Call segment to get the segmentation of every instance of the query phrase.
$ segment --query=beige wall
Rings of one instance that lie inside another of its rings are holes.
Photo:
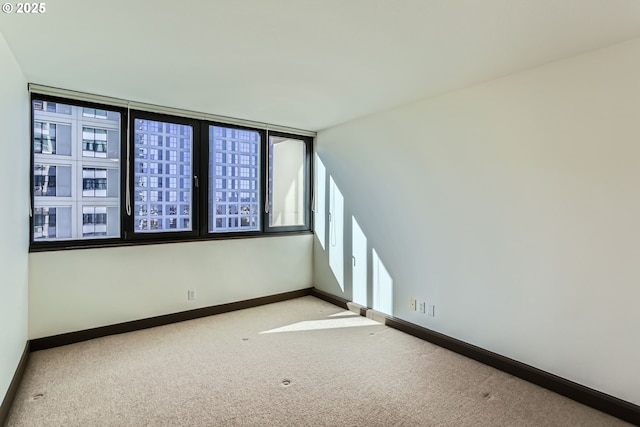
[[[29,255],[30,292],[29,299],[29,339],[37,338],[193,309],[276,294],[311,287],[312,234],[291,236],[197,242],[33,253]],[[187,301],[188,289],[196,289],[196,300]]]
[[[314,281],[317,288],[350,298],[352,294],[352,253],[359,251],[351,242],[353,217],[366,237],[368,299],[390,285],[391,314],[640,405],[638,357],[640,350],[640,124],[640,38],[631,41],[434,98],[421,101],[320,132],[316,152],[344,199],[344,234],[336,239],[344,254],[344,293],[330,266],[332,245],[314,242]],[[408,308],[411,297],[436,305],[435,318]],[[319,215],[328,223],[327,209]],[[328,243],[329,225],[323,238]]]
[[[3,400],[27,341],[28,252],[29,166],[29,100],[24,77],[3,37],[0,33],[0,148],[2,152],[0,159],[0,256],[0,402]]]

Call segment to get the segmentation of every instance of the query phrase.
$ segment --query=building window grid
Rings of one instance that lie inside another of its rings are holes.
[[[159,189],[151,191],[136,203],[134,229],[138,232],[158,231],[167,230],[178,231],[191,229],[191,221],[190,192],[190,187],[184,186],[184,182],[191,182],[190,165],[192,158],[190,138],[192,134],[190,126],[166,123],[144,119],[135,119],[134,126],[136,134],[134,140],[137,145],[144,146],[149,140],[149,145],[160,147],[149,150],[149,159],[155,161],[146,168],[146,163],[136,157],[134,164],[136,178],[147,178],[150,188]],[[189,204],[184,209],[177,209],[177,201]],[[163,153],[163,141],[169,147],[174,148]],[[136,192],[143,192],[143,187],[136,182]],[[169,188],[174,188],[178,191],[162,191],[163,186]],[[180,135],[181,143],[178,148],[178,139]]]
[[[56,154],[56,124],[40,121],[34,121],[34,131],[33,135],[34,145],[34,153],[39,154]]]
[[[50,101],[34,100],[32,104],[34,111],[43,112],[47,112],[60,114],[71,115],[72,113],[72,109],[70,105],[62,104]]]
[[[107,175],[108,171],[106,168],[92,168],[82,167],[82,196],[85,197],[101,197],[99,198],[107,197],[108,181]]]
[[[82,213],[82,231],[83,237],[103,237],[107,236],[107,223],[108,219],[106,207],[87,206],[83,206]]]
[[[45,164],[34,164],[34,196],[56,196],[56,174],[57,166]]]
[[[107,178],[83,178],[83,189],[92,190],[106,190],[107,188]]]
[[[82,146],[83,156],[90,157],[98,157],[107,158],[107,129],[102,129],[87,127],[83,127],[82,134]]]
[[[152,160],[158,161],[159,160],[163,160],[162,151],[163,150],[154,149],[150,149],[149,152],[149,159]]]
[[[34,234],[34,239],[56,238],[56,207],[35,207],[33,216]]]
[[[213,140],[210,144],[214,150],[212,157],[211,181],[214,187],[210,191],[215,197],[213,202],[215,206],[212,210],[211,216],[212,220],[209,226],[209,232],[239,231],[257,230],[259,226],[258,193],[258,186],[247,178],[257,180],[258,174],[257,169],[260,138],[258,132],[214,126],[212,134]]]
[[[119,159],[118,149],[107,156],[107,132],[120,132],[121,118],[120,113],[102,109],[87,109],[71,103],[61,103],[32,99],[33,119],[33,162],[34,196],[33,241],[75,240],[93,237],[120,237],[119,216],[115,219],[113,227],[91,234],[84,230],[83,210],[87,205],[99,200],[106,216],[108,207],[120,211],[120,195],[106,196],[107,176],[89,178],[84,176],[84,170],[109,167],[114,170],[113,161]],[[89,139],[93,144],[93,151],[88,157],[84,149]],[[86,189],[98,190],[96,194],[87,195]],[[63,171],[62,180],[56,175]],[[65,130],[61,141],[61,128]],[[57,152],[60,144],[62,148],[62,152]]]
[[[101,119],[107,119],[108,115],[106,110],[99,109],[93,108],[83,108],[82,116],[85,117]]]

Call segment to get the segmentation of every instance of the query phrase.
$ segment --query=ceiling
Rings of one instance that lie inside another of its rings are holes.
[[[365,115],[570,56],[640,36],[640,0],[206,0],[199,1],[55,0],[46,2],[46,13],[39,15],[0,14],[0,29],[29,82],[125,99],[310,130],[320,130]]]

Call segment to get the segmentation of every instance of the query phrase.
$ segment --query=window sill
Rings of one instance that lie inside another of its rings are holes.
[[[304,231],[280,232],[276,232],[236,235],[232,235],[226,234],[218,236],[202,236],[183,238],[143,240],[123,241],[125,240],[102,241],[94,243],[90,241],[78,241],[50,242],[53,244],[38,244],[30,246],[29,251],[31,253],[72,250],[124,247],[147,245],[199,242],[263,238],[294,236],[301,235],[312,235],[314,231],[308,230]]]

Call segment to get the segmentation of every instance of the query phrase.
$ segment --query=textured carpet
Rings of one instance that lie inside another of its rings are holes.
[[[622,426],[627,424],[615,418],[497,370],[344,310],[313,297],[304,297],[293,300],[130,333],[107,337],[33,353],[8,418],[8,426],[445,426]]]

